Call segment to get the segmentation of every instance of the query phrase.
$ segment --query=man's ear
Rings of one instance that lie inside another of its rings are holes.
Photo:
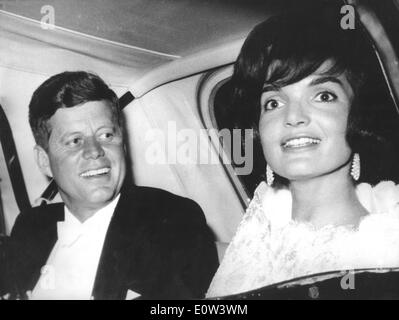
[[[34,149],[34,153],[36,162],[40,169],[42,173],[46,175],[46,176],[53,177],[53,176],[50,165],[49,158],[47,153],[41,146],[37,145],[35,145]]]

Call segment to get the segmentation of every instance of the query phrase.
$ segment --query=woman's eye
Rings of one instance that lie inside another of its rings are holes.
[[[334,94],[330,92],[326,91],[327,92],[322,92],[316,95],[315,100],[318,102],[332,102],[336,100],[337,98],[338,97]]]
[[[271,99],[265,102],[267,103],[264,104],[264,108],[266,111],[273,110],[282,106],[283,104],[282,102],[275,99]]]

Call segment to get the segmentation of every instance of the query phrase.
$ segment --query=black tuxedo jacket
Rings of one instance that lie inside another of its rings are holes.
[[[125,299],[128,290],[139,293],[143,299],[175,299],[202,298],[218,266],[217,254],[212,233],[208,229],[202,210],[195,202],[158,189],[143,187],[134,187],[122,192],[108,229],[98,267],[92,295],[96,299]],[[64,205],[60,203],[37,207],[19,215],[12,231],[10,242],[9,281],[9,289],[20,294],[33,289],[39,279],[41,267],[45,265],[51,251],[57,240],[57,221],[64,221]]]

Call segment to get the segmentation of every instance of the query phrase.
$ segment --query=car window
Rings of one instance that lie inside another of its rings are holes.
[[[210,134],[214,146],[219,152],[221,160],[233,186],[245,209],[253,195],[254,190],[259,183],[261,178],[259,175],[254,175],[253,168],[254,155],[261,157],[260,150],[253,150],[252,139],[252,130],[243,131],[233,127],[231,115],[231,103],[233,86],[230,81],[233,69],[231,65],[206,74],[199,88],[200,108],[200,113],[205,127],[211,132],[216,133],[215,135]],[[246,146],[243,142],[250,142]]]
[[[232,132],[234,129],[231,116],[231,107],[233,96],[233,86],[230,79],[227,79],[221,83],[219,87],[215,88],[214,99],[210,102],[210,106],[214,114],[216,124],[219,130],[228,130]],[[249,172],[245,171],[241,175],[237,169],[242,167],[242,164],[237,162],[236,158],[232,156],[232,165],[240,182],[245,190],[248,197],[252,198],[255,190],[257,186],[262,179],[262,177],[255,175],[253,171]],[[260,149],[256,149],[256,145],[252,145],[251,152],[250,154],[245,154],[245,146],[242,146],[243,140],[240,144],[233,144],[232,148],[239,149],[230,151],[233,154],[240,153],[248,159],[251,157],[251,162],[253,163],[256,157],[263,157],[262,151]]]

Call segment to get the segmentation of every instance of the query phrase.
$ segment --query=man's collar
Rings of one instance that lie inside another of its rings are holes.
[[[65,203],[65,213],[64,220],[65,222],[78,225],[79,224],[83,225],[86,224],[90,224],[99,219],[101,216],[106,215],[111,212],[110,218],[111,218],[117,204],[119,200],[121,194],[119,193],[111,202],[97,211],[91,216],[83,222],[82,222],[77,218],[75,214],[70,211],[70,210]]]
[[[71,245],[80,238],[80,236],[88,232],[97,230],[97,231],[102,230],[106,231],[109,225],[111,219],[113,215],[120,196],[120,194],[108,204],[104,207],[99,210],[95,213],[89,218],[82,223],[70,211],[65,204],[65,216],[64,221],[59,221],[57,224],[58,242],[59,240],[60,245],[67,246]]]

